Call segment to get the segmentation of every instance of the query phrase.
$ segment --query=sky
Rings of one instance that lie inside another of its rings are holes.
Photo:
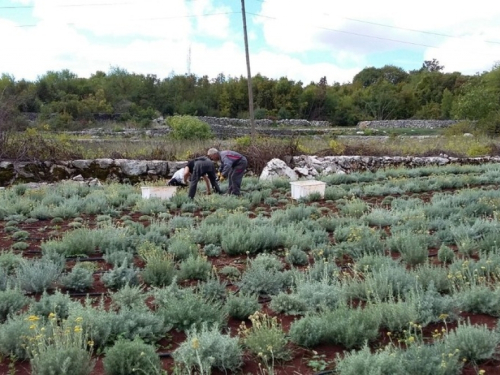
[[[353,0],[344,1],[324,0],[244,0],[245,5],[250,68],[252,76],[258,74],[275,79],[283,77],[308,84],[326,77],[328,84],[352,82],[353,77],[365,68],[392,65],[408,71],[420,68],[425,60],[437,59],[446,72],[459,72],[469,75],[489,71],[500,62],[500,2],[488,0],[450,2],[441,0],[421,0],[417,2]],[[162,79],[174,75],[193,74],[214,79],[221,73],[228,77],[247,77],[242,6],[242,0],[0,0],[0,73],[8,74],[19,80],[35,81],[49,71],[69,70],[84,79],[99,71],[108,72],[116,68],[139,74],[153,74]]]

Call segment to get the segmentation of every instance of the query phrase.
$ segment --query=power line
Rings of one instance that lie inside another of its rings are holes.
[[[439,49],[440,48],[435,46],[419,43],[406,41],[394,39],[375,36],[373,35],[357,33],[353,32],[325,27],[317,26],[311,26],[311,27],[324,30],[335,32],[363,37],[389,41],[413,45]],[[393,26],[382,24],[366,21],[343,17],[339,17],[341,18],[362,23],[371,24],[383,27],[406,30],[420,33],[429,34],[452,38],[462,39],[462,37],[436,33]],[[274,20],[279,20],[281,18],[248,12],[246,13],[251,14],[257,17],[266,18]],[[500,42],[483,40],[487,43],[500,44]],[[259,1],[261,0],[254,0]]]
[[[338,16],[338,18],[360,23],[369,24],[381,27],[396,29],[415,32],[430,35],[440,36],[450,38],[454,38],[461,39],[464,37],[459,36],[433,32],[409,28],[399,27],[380,23],[362,20],[346,17]],[[276,17],[269,17],[271,16],[253,14],[253,15],[273,19],[279,19]],[[500,42],[487,40],[484,40],[484,42],[494,44],[500,44]],[[398,40],[387,39],[387,40],[405,43],[415,44],[416,43],[397,41]],[[266,0],[253,0],[261,3],[266,3]],[[330,30],[335,31],[347,33],[349,32],[340,31],[333,29]],[[331,16],[327,12],[322,14],[324,15]],[[356,34],[353,35],[365,36],[366,35]],[[419,43],[415,45],[420,45]],[[425,44],[421,46],[426,46]],[[374,38],[381,39],[376,37]]]
[[[132,5],[137,3],[129,2],[122,2],[120,3],[95,3],[87,4],[62,4],[52,6],[54,7],[77,7],[96,6],[104,6],[125,5]],[[35,7],[35,5],[22,5],[18,6],[0,6],[0,9],[31,9]]]
[[[420,30],[408,28],[394,26],[383,24],[367,21],[344,17],[340,17],[340,18],[345,19],[351,21],[362,23],[375,25],[377,26],[389,28],[396,29],[421,33],[432,35],[445,37],[450,38],[456,38],[460,39],[463,37],[459,36],[451,35],[433,32],[431,32]],[[492,41],[485,40],[484,42],[489,43],[496,44],[500,44],[500,42]]]
[[[171,19],[190,18],[203,17],[216,16],[234,14],[239,14],[242,12],[222,12],[220,13],[210,13],[195,15],[172,16],[168,17],[160,17],[146,18],[136,19],[122,20],[126,22],[139,21],[149,21],[164,20]],[[39,26],[36,24],[27,24],[23,25],[17,25],[13,27],[15,27],[19,28],[34,27]],[[79,24],[77,23],[66,23],[66,25],[71,25],[76,26]]]
[[[352,32],[336,29],[324,27],[316,26],[311,26],[318,29],[346,34],[352,35],[369,38],[389,41],[413,45],[426,47],[433,48],[440,48],[438,47],[424,44],[404,41],[389,38],[379,37],[371,35]],[[262,17],[271,19],[278,20],[278,18],[247,12],[248,13],[258,17]]]

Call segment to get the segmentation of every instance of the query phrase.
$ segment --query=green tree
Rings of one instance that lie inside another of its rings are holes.
[[[189,116],[173,116],[168,119],[168,123],[172,130],[170,135],[173,139],[182,140],[190,140],[188,139],[198,140],[209,139],[213,137],[213,134],[209,125],[195,117]]]

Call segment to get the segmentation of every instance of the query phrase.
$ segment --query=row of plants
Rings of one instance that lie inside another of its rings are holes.
[[[498,331],[461,321],[460,311],[500,316],[498,277],[500,273],[497,209],[500,196],[497,190],[463,188],[453,192],[434,194],[430,200],[414,196],[386,197],[376,206],[351,193],[334,200],[316,198],[301,202],[290,201],[287,181],[262,182],[247,178],[244,197],[201,196],[192,202],[180,191],[171,201],[141,200],[136,187],[113,184],[92,188],[74,184],[61,184],[51,189],[31,189],[20,184],[1,193],[4,233],[15,243],[0,254],[2,323],[0,327],[0,350],[3,355],[30,361],[34,373],[44,373],[45,369],[82,363],[91,371],[93,354],[103,354],[107,373],[130,373],[135,368],[150,374],[160,370],[156,345],[173,330],[185,331],[187,339],[172,352],[178,373],[209,373],[215,368],[235,372],[241,366],[246,352],[261,364],[263,373],[270,373],[294,356],[290,344],[312,349],[324,344],[336,344],[353,351],[327,364],[341,374],[368,373],[376,367],[380,372],[446,374],[460,373],[464,362],[479,366],[484,360],[492,358],[500,338]],[[65,262],[75,256],[88,256],[100,251],[111,268],[99,274],[112,301],[108,308],[103,300],[80,303],[57,288],[88,291],[96,269],[83,260],[69,270]],[[32,241],[28,226],[37,221],[46,221],[52,237],[40,244],[41,258],[24,259],[15,244]],[[37,217],[31,215],[43,202],[48,208],[77,206],[72,215]],[[213,269],[221,255],[248,258],[245,262]],[[227,327],[228,316],[244,322],[237,335],[231,335]],[[297,317],[287,332],[275,316],[290,315]],[[389,344],[370,354],[367,345],[390,337]],[[497,171],[480,166],[467,169],[478,177]],[[43,353],[30,348],[28,341],[46,349]],[[437,333],[425,331],[433,324],[441,324]],[[66,223],[68,229],[63,233],[53,227]],[[429,256],[432,249],[436,249],[437,264]],[[42,293],[38,301],[26,292]],[[270,313],[264,313],[263,296]],[[131,217],[141,215],[139,222]]]

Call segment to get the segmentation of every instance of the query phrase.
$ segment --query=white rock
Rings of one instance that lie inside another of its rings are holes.
[[[297,174],[282,160],[277,158],[273,158],[275,159],[270,160],[264,168],[260,176],[260,180],[271,180],[275,178],[288,178],[292,181],[297,180]]]

